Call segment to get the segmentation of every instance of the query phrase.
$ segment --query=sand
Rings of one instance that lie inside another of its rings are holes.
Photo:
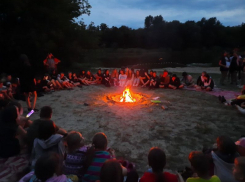
[[[147,160],[147,155],[150,148],[156,146],[160,147],[166,152],[167,158],[167,164],[166,168],[173,170],[181,169],[189,165],[188,160],[188,154],[194,150],[202,150],[203,145],[212,146],[217,136],[224,134],[232,137],[234,141],[240,137],[245,132],[244,116],[239,114],[235,108],[225,106],[219,103],[217,97],[201,92],[182,90],[158,89],[154,90],[150,90],[146,88],[132,88],[133,93],[143,94],[145,99],[141,102],[136,104],[127,104],[115,103],[107,99],[109,97],[115,94],[121,94],[124,89],[117,87],[108,88],[101,85],[94,85],[81,88],[76,88],[70,91],[66,90],[60,91],[38,98],[37,105],[38,109],[47,104],[53,108],[53,119],[57,125],[69,131],[74,130],[81,132],[85,138],[87,143],[91,142],[93,135],[97,132],[104,132],[108,136],[109,146],[116,150],[116,154],[119,158],[123,158],[135,163],[138,171],[141,174],[148,169]],[[158,104],[154,104],[150,102],[151,98],[159,96],[162,103]],[[38,114],[34,114],[31,118],[33,120],[38,118]],[[169,109],[162,110],[162,105]],[[84,103],[90,104],[86,107]]]

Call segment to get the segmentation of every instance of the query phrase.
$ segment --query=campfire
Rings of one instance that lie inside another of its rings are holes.
[[[120,99],[120,102],[136,102],[136,99],[132,97],[131,93],[130,92],[129,88],[126,88],[123,92],[123,94]]]
[[[139,94],[135,94],[131,92],[129,88],[126,88],[123,92],[122,94],[114,95],[110,97],[110,99],[116,102],[125,103],[134,103],[140,101],[143,96]]]

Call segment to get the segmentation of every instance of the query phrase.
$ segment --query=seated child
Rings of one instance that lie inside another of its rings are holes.
[[[166,156],[164,152],[164,151],[157,147],[154,147],[150,149],[148,156],[148,163],[150,167],[151,167],[153,172],[145,172],[139,182],[156,182],[160,181],[169,182],[178,182],[178,178],[177,175],[172,174],[168,172],[163,172],[163,170],[166,164]]]
[[[181,81],[183,85],[189,87],[193,87],[194,85],[193,79],[191,75],[187,74],[187,72],[183,72],[182,75],[182,80]]]
[[[68,178],[66,175],[62,174],[61,170],[60,161],[60,156],[56,153],[52,152],[50,153],[46,153],[41,156],[37,161],[35,165],[35,170],[27,174],[23,177],[21,178],[19,182],[78,182],[78,178],[75,176],[71,176],[71,178]]]
[[[77,77],[73,77],[73,73],[72,72],[68,72],[68,75],[69,83],[73,85],[74,86],[79,86],[80,84],[79,80],[77,79],[75,78]]]
[[[157,76],[155,71],[154,71],[152,76],[150,80],[150,89],[153,88],[158,88],[159,86],[159,80]]]
[[[64,162],[64,174],[69,175],[71,174],[76,175],[81,179],[83,176],[85,172],[84,165],[85,167],[85,161],[86,157],[87,147],[84,147],[84,138],[83,138],[81,133],[73,131],[70,131],[66,139],[68,148],[68,152],[66,158]]]
[[[57,79],[62,86],[66,88],[71,89],[72,87],[73,86],[69,83],[69,79],[63,74],[65,73],[60,73],[62,74],[58,74]]]
[[[140,74],[139,70],[137,70],[133,81],[133,85],[134,87],[138,87],[140,83]]]
[[[123,182],[124,180],[125,172],[127,173],[121,165],[117,160],[110,159],[105,162],[101,168],[100,175],[100,181],[96,181],[99,182]],[[132,177],[130,176],[128,176],[126,182],[130,181],[131,182],[138,182],[138,175],[136,174],[137,179],[133,181]],[[132,178],[130,179],[129,179],[130,177]]]
[[[53,69],[51,74],[50,75],[50,79],[56,90],[57,89],[60,90],[58,89],[63,89],[62,85],[60,83],[57,79],[57,75],[58,76],[55,69]]]
[[[112,72],[111,77],[111,81],[110,81],[112,85],[117,86],[120,84],[118,82],[119,80],[118,81],[119,77],[117,69],[114,69]]]
[[[235,178],[238,182],[244,182],[245,180],[245,157],[239,157],[237,158],[236,158],[234,163],[235,165],[233,169],[233,174]]]
[[[51,121],[45,120],[41,122],[38,129],[38,138],[35,139],[33,145],[31,165],[33,168],[35,165],[37,160],[42,154],[50,152],[55,152],[59,154],[61,159],[63,160],[64,158],[65,149],[63,141],[63,136],[58,134],[56,134],[54,123]]]
[[[174,89],[174,90],[179,88],[180,89],[181,89],[185,86],[180,83],[180,79],[178,78],[176,74],[173,74],[170,80],[169,87],[170,88]]]
[[[234,166],[234,162],[235,158],[239,156],[238,152],[237,154],[237,149],[235,144],[233,140],[230,138],[226,136],[221,136],[217,138],[217,150],[211,151],[212,161],[214,165],[214,175],[217,175],[220,179],[223,182],[236,182],[236,181],[233,176],[232,171]]]
[[[204,71],[203,71],[201,75],[201,76],[198,77],[196,87],[195,85],[196,89],[201,89],[202,86],[204,86],[204,80],[205,82],[204,77],[207,73]]]
[[[204,76],[204,85],[200,87],[202,88],[200,89],[203,89],[207,91],[212,91],[214,87],[214,82],[211,77],[207,74],[205,75]]]
[[[166,70],[164,70],[163,74],[160,78],[160,82],[159,87],[162,88],[168,88],[169,86],[170,80],[170,76],[168,75],[168,71]]]
[[[99,69],[95,75],[95,76],[97,83],[97,84],[101,84],[103,79],[103,75],[101,69]]]
[[[78,78],[81,83],[87,86],[89,85],[89,82],[87,80],[85,70],[82,70],[81,73],[80,73]]]
[[[134,69],[133,68],[129,69],[131,68],[127,68],[128,70],[126,74],[127,75],[127,79],[126,86],[130,87],[131,86],[132,86],[135,74],[134,73]]]
[[[235,143],[237,147],[237,150],[240,155],[241,156],[245,156],[245,137],[240,138],[238,141],[235,142]]]
[[[111,86],[111,82],[109,81],[111,81],[110,74],[108,69],[106,69],[104,74],[103,75],[102,83],[107,87],[110,87]]]
[[[127,80],[127,76],[124,71],[125,70],[120,70],[119,79],[119,85],[120,87],[124,87],[126,84]]]
[[[86,166],[87,171],[86,172],[82,180],[84,182],[89,182],[99,180],[100,175],[100,171],[103,164],[109,159],[115,158],[114,153],[111,149],[111,153],[110,154],[107,150],[107,143],[108,145],[107,136],[103,133],[97,133],[93,138],[92,143],[92,147],[87,151]]]
[[[85,77],[87,81],[87,82],[89,85],[92,84],[97,84],[97,81],[93,74],[89,71],[88,70]]]
[[[194,171],[197,175],[197,177],[192,177],[188,178],[186,182],[221,182],[219,178],[220,177],[214,176],[210,176],[209,169],[210,164],[209,163],[209,159],[206,155],[201,152],[200,152],[194,151],[196,152],[191,152],[189,155],[189,160]]]
[[[148,86],[150,82],[150,78],[151,78],[149,74],[148,76],[148,70],[143,70],[142,72],[141,70],[141,75],[140,80],[142,84],[142,87],[144,87]]]

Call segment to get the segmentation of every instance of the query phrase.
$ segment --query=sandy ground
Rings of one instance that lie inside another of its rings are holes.
[[[204,145],[211,146],[215,141],[216,137],[223,134],[230,136],[235,140],[245,133],[244,116],[239,114],[235,108],[225,106],[219,103],[216,97],[201,92],[182,90],[175,90],[163,89],[149,90],[146,88],[133,88],[132,92],[142,94],[146,97],[144,101],[136,104],[128,104],[114,103],[107,100],[107,97],[116,94],[121,94],[124,89],[116,87],[107,88],[102,85],[96,86],[95,85],[81,88],[76,88],[71,91],[66,90],[56,92],[37,99],[37,108],[48,105],[53,108],[53,119],[57,125],[64,128],[69,131],[74,130],[81,132],[88,143],[92,140],[93,135],[97,132],[104,132],[108,136],[109,146],[116,150],[117,157],[122,157],[135,163],[138,171],[142,174],[148,167],[147,162],[147,155],[150,148],[154,146],[158,146],[166,152],[167,158],[167,164],[166,168],[173,170],[181,169],[188,165],[188,153],[194,150],[201,150]],[[150,102],[151,98],[156,96],[160,97],[162,104],[154,104]],[[167,106],[169,110],[162,110],[161,105]],[[31,119],[38,119],[38,114],[34,114]],[[89,106],[83,104],[88,102]]]

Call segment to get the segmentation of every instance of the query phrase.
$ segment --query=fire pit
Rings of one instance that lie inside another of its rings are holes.
[[[114,95],[109,98],[109,100],[116,101],[114,102],[127,103],[135,103],[140,101],[143,97],[143,95],[139,94],[137,94],[131,93],[129,88],[126,88],[123,92],[122,94]]]

